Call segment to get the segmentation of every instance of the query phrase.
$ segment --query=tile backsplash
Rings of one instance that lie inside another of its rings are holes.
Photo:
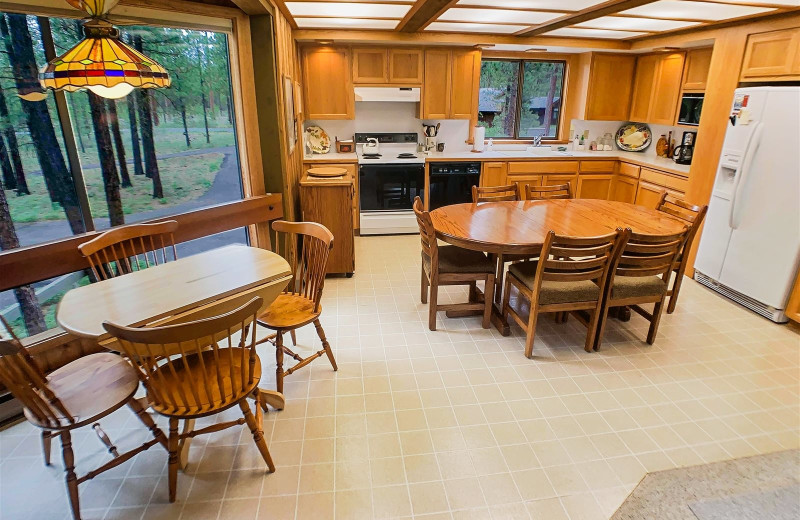
[[[314,125],[321,126],[333,140],[337,135],[340,140],[351,139],[356,132],[361,133],[375,132],[408,133],[415,132],[421,137],[423,119],[417,118],[418,104],[406,102],[355,102],[355,120],[334,120],[306,121],[304,126]],[[429,124],[441,123],[438,139],[440,143],[445,143],[447,151],[465,151],[471,148],[466,142],[469,131],[469,120],[423,120]]]
[[[575,133],[580,134],[588,129],[589,137],[587,144],[588,150],[588,143],[601,137],[606,133],[610,133],[613,137],[619,128],[626,121],[606,121],[586,120],[572,119],[569,126],[572,130],[570,137],[574,137]],[[676,146],[680,144],[683,132],[690,129],[680,127],[649,124],[653,137],[651,145],[642,153],[647,156],[656,157],[656,144],[659,138],[663,133],[666,137],[671,130],[672,136]]]

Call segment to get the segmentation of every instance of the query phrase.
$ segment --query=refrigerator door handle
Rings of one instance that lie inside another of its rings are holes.
[[[763,130],[763,124],[759,121],[755,126],[737,174],[737,178],[733,193],[731,200],[731,207],[729,217],[729,226],[733,229],[737,229],[741,220],[737,211],[738,202],[741,197],[741,192],[745,187],[748,174],[753,162],[754,157],[759,147]]]

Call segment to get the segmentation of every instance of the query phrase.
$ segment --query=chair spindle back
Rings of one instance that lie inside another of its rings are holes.
[[[708,205],[693,205],[664,191],[656,208],[657,210],[682,220],[688,224],[689,228],[684,248],[690,248],[708,209]]]
[[[92,271],[98,280],[104,280],[164,263],[170,260],[178,260],[173,234],[179,225],[175,220],[149,224],[136,224],[112,228],[90,241],[78,246],[79,250],[89,261]]]
[[[435,231],[429,211],[425,211],[421,198],[417,196],[414,201],[413,208],[420,231],[421,244],[422,250],[422,255],[428,257],[434,265],[438,260],[438,245]]]
[[[472,197],[473,203],[511,201],[520,201],[520,189],[518,184],[511,184],[509,185],[485,187],[476,186],[472,186]]]
[[[318,312],[324,284],[328,259],[333,246],[334,236],[325,226],[314,222],[291,222],[279,220],[272,223],[272,229],[276,232],[274,252],[290,261],[293,277],[284,292],[302,296],[314,302],[314,312]]]
[[[566,183],[557,185],[535,186],[528,184],[525,187],[526,200],[541,200],[564,199],[574,199],[571,182]]]
[[[11,339],[4,339],[0,335],[0,381],[23,405],[34,419],[42,426],[53,429],[57,429],[76,422],[76,418],[72,416],[59,399],[47,385],[47,378],[16,336],[8,323],[0,315],[0,320],[9,333]]]
[[[680,233],[665,235],[654,235],[635,233],[629,229],[625,230],[628,236],[625,244],[615,260],[614,271],[614,276],[642,277],[653,276],[662,276],[663,280],[667,283],[676,263],[678,256],[681,251],[686,240],[688,230],[686,226]]]
[[[539,285],[544,281],[565,282],[594,281],[599,287],[603,288],[612,263],[626,236],[623,230],[617,228],[616,232],[600,236],[580,238],[558,235],[553,231],[549,232],[543,245],[537,268],[536,280]]]
[[[132,362],[146,388],[153,405],[173,413],[196,414],[218,409],[237,402],[249,392],[259,376],[254,369],[257,357],[255,346],[256,334],[255,320],[263,302],[262,297],[256,297],[240,307],[225,314],[181,324],[147,328],[133,328],[103,322],[104,329],[117,339],[122,351]],[[233,334],[241,330],[239,340],[234,343]]]

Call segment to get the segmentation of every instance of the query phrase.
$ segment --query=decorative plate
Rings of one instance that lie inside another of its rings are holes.
[[[652,140],[652,132],[647,124],[639,123],[629,122],[622,125],[616,133],[615,141],[618,148],[624,151],[638,152],[643,151],[648,148]]]
[[[306,139],[309,144],[312,153],[319,154],[325,154],[330,152],[331,146],[331,142],[327,133],[319,126],[309,126],[305,131]]]

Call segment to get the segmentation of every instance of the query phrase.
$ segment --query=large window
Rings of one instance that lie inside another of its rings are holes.
[[[561,61],[516,60],[482,60],[478,115],[478,124],[487,128],[485,136],[495,138],[528,139],[538,136],[545,138],[557,138],[562,104],[565,63]]]
[[[62,238],[74,234],[176,214],[242,198],[242,187],[235,133],[227,34],[218,32],[147,26],[121,26],[122,39],[160,62],[172,75],[171,89],[135,90],[123,99],[107,100],[87,91],[39,95],[37,73],[48,55],[60,55],[83,37],[80,20],[38,17],[0,12],[0,188],[0,249],[6,250]],[[81,272],[0,293],[0,314],[9,319],[20,336],[31,335],[54,326],[55,306],[66,290],[89,281]],[[193,241],[178,247],[181,256],[232,243],[248,241],[244,228]],[[56,102],[60,95],[67,102],[60,105]]]

